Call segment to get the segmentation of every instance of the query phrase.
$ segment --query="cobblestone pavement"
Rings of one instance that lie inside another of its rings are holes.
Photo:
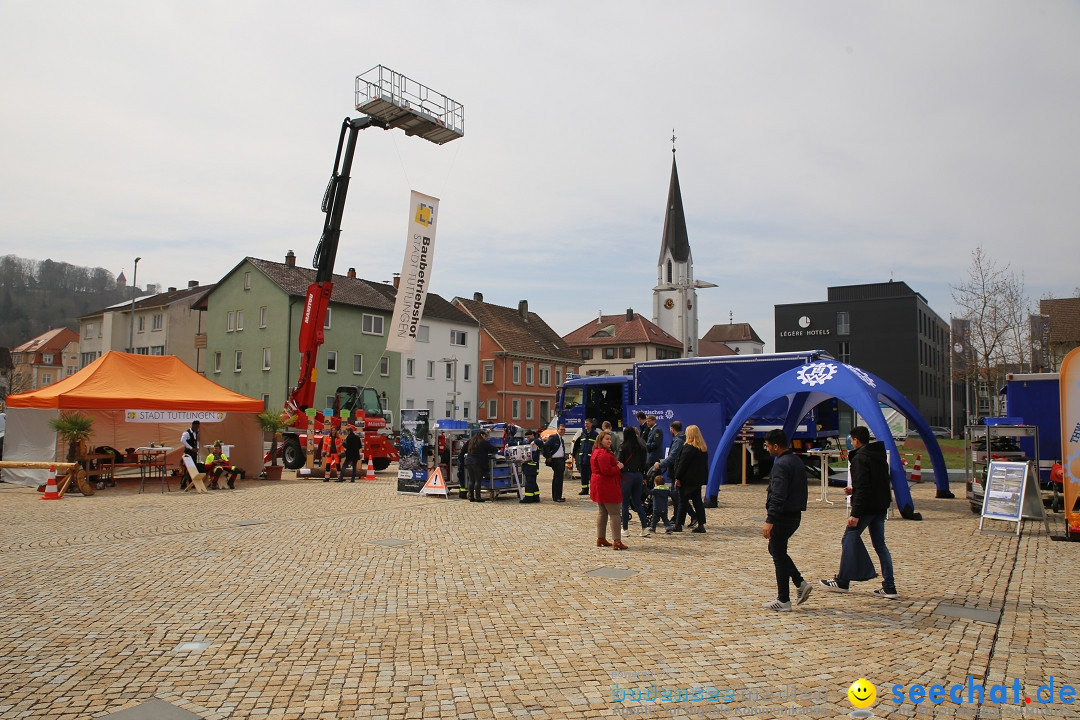
[[[892,520],[886,524],[901,598],[894,602],[871,596],[878,583],[863,583],[845,595],[816,591],[792,613],[765,612],[759,605],[775,595],[771,564],[761,532],[765,487],[761,484],[722,487],[719,508],[708,512],[708,533],[626,537],[628,553],[595,548],[595,505],[574,494],[563,504],[519,505],[513,497],[483,504],[397,494],[393,467],[373,481],[339,484],[308,480],[243,481],[234,492],[137,494],[132,484],[46,503],[31,489],[0,484],[0,668],[0,718],[100,718],[156,700],[204,718],[579,718],[680,716],[725,717],[847,716],[853,709],[845,693],[862,676],[877,685],[876,717],[909,717],[915,706],[893,702],[892,685],[975,683],[1009,685],[1009,710],[1020,713],[1011,685],[1018,678],[1025,698],[1049,682],[1076,685],[1080,618],[1079,544],[1052,541],[1039,523],[1026,522],[1023,535],[981,532],[965,500],[936,500],[931,483],[912,488],[923,522]],[[812,501],[792,545],[795,560],[811,583],[836,571],[844,507]],[[974,717],[978,706],[943,703],[935,717]],[[1070,705],[1031,703],[1069,718],[1080,716]],[[946,614],[949,605],[985,612],[973,619]],[[685,693],[672,699],[647,699],[653,688]],[[633,571],[627,578],[596,577],[614,570]],[[1052,534],[1063,534],[1060,516],[1051,515]],[[917,716],[930,718],[935,708],[925,701]],[[996,709],[984,704],[980,717],[997,717]],[[687,699],[696,688],[706,699]]]

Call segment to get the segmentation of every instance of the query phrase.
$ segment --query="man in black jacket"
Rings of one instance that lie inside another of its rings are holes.
[[[559,424],[557,428],[557,432],[552,434],[544,443],[543,451],[546,458],[550,460],[553,472],[552,489],[552,501],[561,503],[566,501],[563,495],[563,484],[566,461],[565,447],[563,437],[566,430],[565,425]]]
[[[763,537],[769,541],[769,552],[773,559],[778,592],[776,599],[763,604],[764,609],[787,612],[792,610],[788,584],[789,580],[797,587],[797,604],[802,604],[807,600],[812,590],[788,554],[788,541],[801,524],[801,512],[805,511],[807,503],[807,478],[805,464],[788,449],[789,441],[782,430],[772,429],[765,435],[765,443],[767,450],[775,459],[771,473],[766,505],[767,518],[763,528]]]
[[[870,442],[868,429],[858,425],[849,432],[853,449],[849,454],[849,469],[852,486],[844,491],[851,495],[851,510],[842,542],[842,554],[840,568],[835,578],[820,581],[826,590],[837,592],[848,592],[850,582],[872,579],[875,575],[861,538],[862,531],[868,527],[871,541],[880,562],[882,574],[882,588],[873,592],[877,596],[889,599],[897,599],[891,554],[885,542],[885,522],[892,495],[887,453],[881,441]]]

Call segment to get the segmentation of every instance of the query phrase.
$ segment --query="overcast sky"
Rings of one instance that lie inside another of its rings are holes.
[[[322,226],[321,204],[343,117],[354,116],[354,77],[382,63],[464,104],[466,136],[443,146],[374,128],[361,132],[336,270],[381,282],[401,268],[411,188],[441,198],[433,290],[447,298],[481,291],[489,302],[512,306],[523,298],[562,335],[597,316],[634,309],[650,317],[674,134],[696,278],[719,285],[699,293],[701,333],[715,323],[750,322],[773,351],[773,305],[824,300],[827,286],[901,279],[920,292],[946,321],[954,308],[949,287],[963,280],[975,246],[1023,275],[1030,298],[1071,296],[1080,282],[1080,3],[1059,1],[897,2],[484,2],[0,0],[0,253],[130,272],[139,255],[138,284],[214,283],[246,255],[281,261],[290,249],[309,267]]]

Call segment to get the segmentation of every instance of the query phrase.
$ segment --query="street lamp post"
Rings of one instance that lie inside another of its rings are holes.
[[[134,261],[134,266],[132,282],[132,290],[131,313],[129,339],[129,352],[134,353],[135,351],[133,342],[134,328],[134,323],[135,303],[137,292],[137,266],[142,257],[136,257]]]
[[[455,355],[451,357],[439,359],[439,362],[453,364],[452,377],[453,382],[452,401],[451,420],[456,420],[457,400],[458,395],[457,386],[457,364],[458,360]]]

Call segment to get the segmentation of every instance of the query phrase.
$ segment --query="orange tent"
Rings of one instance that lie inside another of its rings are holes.
[[[200,440],[204,445],[217,440],[234,447],[229,460],[247,470],[247,477],[254,477],[262,469],[262,436],[254,417],[264,409],[263,402],[226,389],[197,373],[174,356],[153,356],[109,352],[77,373],[58,382],[35,391],[7,396],[7,437],[5,441],[5,459],[48,461],[65,457],[66,447],[59,447],[55,432],[48,427],[48,421],[64,412],[78,410],[95,418],[91,447],[108,446],[121,450],[155,443],[175,448],[168,456],[169,462],[178,464],[181,453],[180,436],[196,418],[201,422]],[[30,485],[40,484],[39,472],[4,470],[4,480]]]

